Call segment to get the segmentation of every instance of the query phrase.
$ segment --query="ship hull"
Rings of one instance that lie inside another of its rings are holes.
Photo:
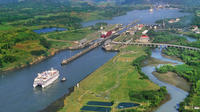
[[[49,81],[42,85],[42,88],[44,88],[51,84],[58,79],[59,75],[55,77],[49,80]]]
[[[38,86],[42,86],[40,87],[44,88],[48,86],[58,79],[58,77],[61,75],[58,74],[56,75],[55,76],[51,78],[46,81],[42,82],[34,82],[33,85],[34,88]]]

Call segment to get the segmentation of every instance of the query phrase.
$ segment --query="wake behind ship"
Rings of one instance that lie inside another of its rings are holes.
[[[33,86],[34,88],[38,86],[41,86],[43,88],[51,84],[57,79],[58,79],[59,75],[60,75],[58,70],[56,69],[51,68],[50,70],[42,72],[43,73],[38,73],[38,75],[34,80]]]

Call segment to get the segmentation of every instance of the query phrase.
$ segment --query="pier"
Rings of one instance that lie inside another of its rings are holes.
[[[119,36],[120,34],[119,35],[120,32],[125,30],[125,31],[131,27],[131,26],[135,24],[140,20],[136,20],[131,23],[122,28],[121,28],[118,30],[117,30],[115,34],[112,34],[112,35],[97,42],[96,42],[84,50],[71,57],[67,59],[64,59],[61,63],[61,65],[63,65],[67,64],[76,59],[92,50],[97,47],[103,44],[106,40],[113,39]]]
[[[106,40],[115,38],[119,36],[119,34],[113,34],[115,35],[111,35],[111,36],[101,40],[95,43],[86,49],[69,58],[62,61],[61,65],[64,65],[69,63],[74,60],[87,53],[97,47],[103,44]]]

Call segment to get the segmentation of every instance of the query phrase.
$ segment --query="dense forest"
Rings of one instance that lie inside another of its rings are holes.
[[[19,30],[7,31],[7,32],[5,31],[1,33],[0,34],[0,61],[0,68],[4,67],[4,65],[9,65],[15,62],[21,61],[27,59],[29,58],[27,57],[30,53],[34,55],[37,54],[37,55],[41,55],[46,53],[46,49],[49,49],[51,45],[52,44],[48,43],[46,39],[31,31],[27,29],[21,29]]]

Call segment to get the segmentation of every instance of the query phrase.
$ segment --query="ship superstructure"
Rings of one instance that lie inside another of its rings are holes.
[[[57,78],[58,80],[59,75],[60,75],[58,70],[57,70],[53,68],[52,68],[49,70],[45,71],[41,73],[38,73],[38,75],[34,80],[33,87],[41,86],[43,88],[49,85],[55,81]]]

